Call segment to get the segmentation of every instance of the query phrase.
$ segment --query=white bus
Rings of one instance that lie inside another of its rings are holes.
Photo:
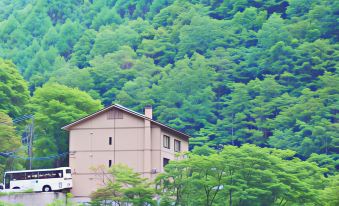
[[[26,170],[16,171],[11,171],[5,172],[4,177],[3,186],[3,192],[10,191],[17,191],[32,190],[37,192],[41,191],[45,192],[58,191],[72,188],[72,183],[71,168],[67,167],[62,167],[58,168],[50,169]],[[1,185],[0,190],[1,192]]]

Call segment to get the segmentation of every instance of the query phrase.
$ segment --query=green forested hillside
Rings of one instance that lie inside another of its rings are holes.
[[[298,156],[303,159],[311,158],[322,165],[338,165],[339,139],[338,111],[339,87],[338,69],[339,51],[339,26],[338,22],[339,2],[328,0],[270,0],[266,1],[226,0],[219,1],[203,0],[62,0],[55,1],[38,0],[1,0],[0,8],[0,109],[12,118],[29,113],[35,113],[36,125],[35,155],[42,156],[66,152],[67,148],[66,134],[60,130],[61,126],[114,102],[138,111],[148,104],[153,105],[156,119],[193,136],[191,145],[208,145],[217,149],[229,144],[237,146],[247,143],[296,151]],[[48,161],[39,166],[53,164]]]

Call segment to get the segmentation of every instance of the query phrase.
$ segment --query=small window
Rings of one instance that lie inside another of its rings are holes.
[[[112,145],[112,137],[109,137],[109,145]]]
[[[162,160],[162,164],[165,168],[166,164],[167,166],[169,162],[169,159],[165,158]]]
[[[112,160],[111,161],[110,159],[108,164],[110,168],[112,165]]]
[[[168,164],[170,160],[166,158],[163,158],[163,167],[164,167]]]
[[[66,169],[66,174],[71,174],[71,169]]]
[[[26,179],[38,179],[38,172],[26,172]]]
[[[174,151],[176,152],[180,152],[181,150],[181,142],[177,140],[174,140]]]
[[[107,115],[107,119],[123,119],[123,112],[119,110],[115,109],[111,109],[113,110],[108,111]]]
[[[163,144],[164,148],[166,148],[170,149],[170,137],[166,135],[164,135],[163,138]]]

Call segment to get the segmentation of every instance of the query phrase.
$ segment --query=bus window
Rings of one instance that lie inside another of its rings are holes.
[[[63,177],[62,170],[57,170],[53,171],[40,171],[39,174],[39,179],[57,178],[61,178]]]
[[[56,173],[56,177],[58,178],[62,178],[63,176],[63,171],[61,170],[55,171]]]
[[[71,169],[66,169],[66,174],[71,174]]]
[[[26,172],[26,179],[28,180],[33,179],[37,179],[38,177],[38,172]]]
[[[39,179],[44,179],[51,178],[51,172],[49,171],[39,171]]]
[[[11,180],[25,180],[26,179],[24,171],[23,173],[12,173],[12,177]]]

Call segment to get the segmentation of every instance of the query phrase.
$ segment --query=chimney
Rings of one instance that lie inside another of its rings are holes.
[[[144,111],[144,115],[149,118],[152,119],[152,106],[151,105],[147,105],[146,107],[145,105]]]

